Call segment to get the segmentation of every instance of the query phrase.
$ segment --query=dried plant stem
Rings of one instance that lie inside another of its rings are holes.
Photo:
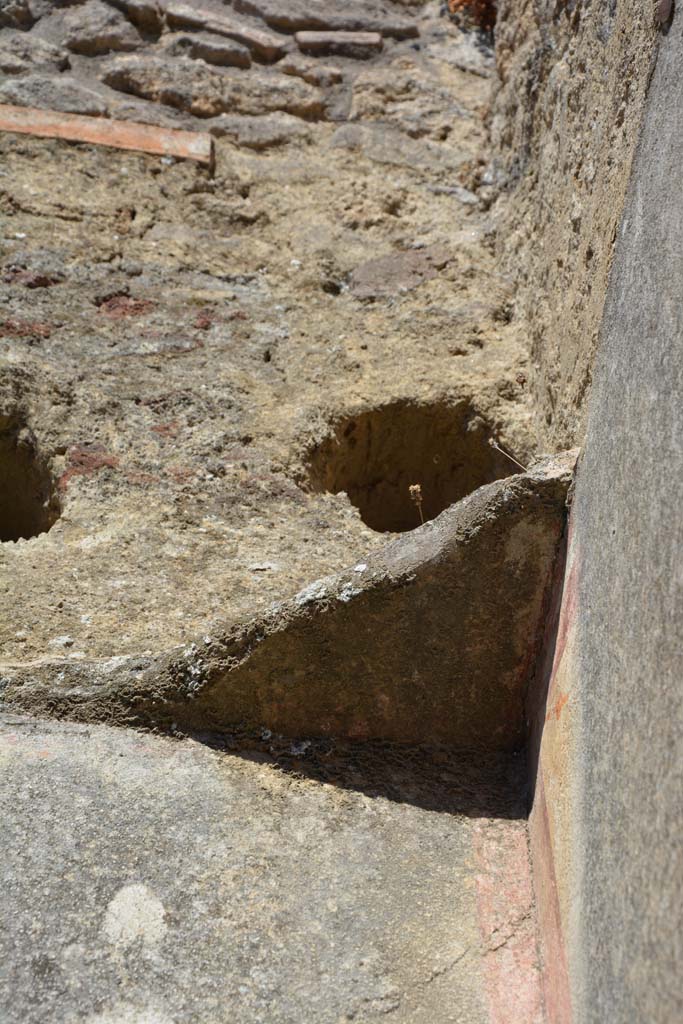
[[[409,491],[410,497],[417,507],[419,512],[421,524],[424,525],[424,519],[422,507],[422,500],[421,484],[415,484],[413,485],[409,485]]]
[[[526,473],[527,468],[516,459],[508,452],[499,445],[492,437],[489,441],[489,445],[498,451],[506,457]]]

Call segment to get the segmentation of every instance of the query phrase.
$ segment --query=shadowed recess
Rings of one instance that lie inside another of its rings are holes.
[[[32,538],[49,530],[58,518],[60,511],[55,485],[46,463],[39,453],[35,438],[30,430],[15,428],[0,432],[0,542]]]
[[[452,405],[446,403],[424,404],[397,402],[335,421],[330,434],[308,456],[308,484],[313,492],[346,492],[367,526],[379,532],[401,532],[411,530],[420,525],[420,510],[425,521],[433,519],[445,509],[481,486],[516,473],[515,466],[488,443],[494,436],[490,425],[467,403]],[[420,506],[411,498],[410,487],[419,484],[421,496]]]
[[[231,732],[191,732],[192,739],[219,751],[259,763],[268,764],[286,774],[400,803],[407,803],[430,811],[476,818],[491,817],[512,820],[525,818],[527,811],[526,763],[523,751],[456,750],[440,745],[403,745],[380,740],[360,742],[329,738],[292,739],[267,730],[236,729]]]

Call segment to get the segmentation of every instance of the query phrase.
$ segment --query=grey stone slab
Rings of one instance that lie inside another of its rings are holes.
[[[3,893],[0,936],[0,1018],[4,1024],[253,1024],[336,1024],[347,1020],[477,1024],[487,1022],[485,945],[480,926],[481,888],[476,867],[482,836],[500,836],[502,855],[511,841],[524,844],[524,822],[472,818],[283,774],[269,765],[217,752],[190,740],[180,741],[101,726],[92,727],[11,717],[0,724],[0,875]],[[457,774],[441,784],[444,793],[458,789]]]

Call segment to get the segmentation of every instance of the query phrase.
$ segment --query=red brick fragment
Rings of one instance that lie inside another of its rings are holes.
[[[213,171],[215,159],[214,140],[209,134],[160,127],[128,121],[118,121],[105,118],[59,112],[28,107],[0,104],[0,131],[6,131],[101,145],[193,160],[206,165]]]

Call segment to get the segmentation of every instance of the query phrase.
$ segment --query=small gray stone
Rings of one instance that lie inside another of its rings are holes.
[[[186,56],[196,59],[201,59],[210,64],[221,66],[231,66],[245,69],[251,67],[251,56],[248,48],[235,40],[219,35],[206,32],[196,33],[174,33],[164,38],[163,45],[164,51],[174,56]]]
[[[62,112],[101,116],[108,114],[108,105],[103,97],[71,76],[52,76],[40,74],[31,74],[0,84],[0,101],[11,104],[58,110]]]
[[[290,54],[277,64],[277,71],[300,78],[312,85],[325,88],[340,83],[343,78],[343,71],[334,65],[322,64],[317,60],[305,57],[300,54]]]
[[[0,5],[0,28],[8,27],[26,29],[30,28],[36,19],[31,7],[29,0],[4,0]]]
[[[241,147],[261,151],[292,143],[301,143],[311,138],[311,128],[300,119],[285,113],[277,113],[263,116],[244,116],[225,114],[208,122],[207,126],[212,135],[218,138],[227,137]]]
[[[154,0],[109,0],[112,4],[125,12],[128,17],[140,30],[150,33],[157,33],[162,29],[163,18],[159,3]]]
[[[63,49],[26,32],[7,30],[0,35],[0,70],[6,74],[19,74],[32,70],[49,70],[62,71],[69,67],[68,55]]]
[[[122,14],[99,0],[87,0],[86,3],[69,11],[65,19],[67,28],[65,44],[72,52],[89,56],[94,56],[114,51],[131,51],[137,49],[143,42],[138,32]]]
[[[325,32],[302,31],[296,33],[295,39],[299,48],[302,52],[316,56],[321,55],[331,55],[348,57],[358,59],[370,59],[382,50],[383,42],[381,34],[376,32],[347,32],[343,31]]]
[[[321,31],[379,32],[383,35],[399,39],[416,37],[419,33],[416,23],[410,19],[396,14],[383,5],[369,0],[365,2],[349,2],[341,4],[327,0],[288,0],[287,4],[276,0],[234,0],[234,7],[238,11],[259,16],[272,28],[291,33],[308,30]]]
[[[349,284],[351,293],[358,299],[364,300],[396,295],[411,290],[437,275],[439,269],[443,267],[449,258],[441,246],[434,246],[427,249],[410,250],[394,253],[368,261],[355,269],[351,276]]]

